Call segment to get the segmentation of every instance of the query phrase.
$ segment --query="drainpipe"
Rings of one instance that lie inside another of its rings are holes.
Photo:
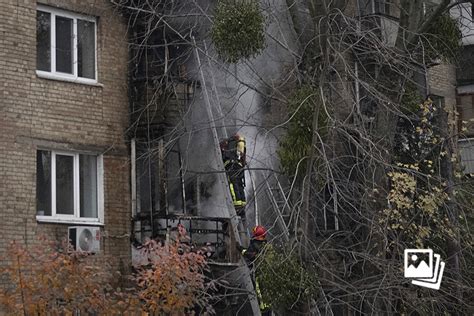
[[[183,161],[180,150],[178,150],[178,156],[180,168],[179,172],[180,176],[181,189],[182,193],[181,198],[182,196],[182,208],[183,214],[187,215],[186,204],[186,198],[185,183],[183,169]]]
[[[136,138],[132,138],[131,141],[131,203],[132,219],[135,219],[137,215],[137,194],[136,171]],[[138,220],[132,220],[132,238],[142,241],[141,224]],[[140,236],[137,238],[136,233],[140,231]]]
[[[135,217],[137,214],[136,187],[136,139],[132,137],[131,142],[131,201],[132,217]]]

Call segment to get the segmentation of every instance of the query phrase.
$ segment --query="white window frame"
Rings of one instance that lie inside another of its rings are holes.
[[[50,53],[51,57],[50,62],[51,71],[36,70],[37,75],[44,78],[89,84],[98,84],[98,78],[97,55],[98,48],[97,45],[97,18],[93,17],[70,12],[63,10],[42,5],[37,5],[37,11],[46,12],[50,14]],[[77,48],[78,50],[77,41],[77,19],[83,20],[94,23],[94,32],[95,48],[94,52],[95,72],[95,79],[78,77],[78,63]],[[56,16],[68,18],[73,20],[73,54],[72,67],[73,73],[69,74],[56,71]]]
[[[81,152],[70,152],[37,148],[38,151],[47,151],[51,153],[51,215],[35,215],[38,222],[64,223],[73,224],[85,224],[104,225],[104,180],[103,155],[99,155]],[[92,218],[84,217],[80,217],[80,185],[79,181],[80,177],[80,171],[79,158],[81,154],[84,155],[94,155],[97,159],[97,217]],[[57,214],[56,205],[56,155],[73,156],[74,199],[74,215],[61,214]]]

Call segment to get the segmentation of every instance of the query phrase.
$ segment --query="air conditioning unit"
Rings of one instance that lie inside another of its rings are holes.
[[[76,251],[92,253],[98,253],[100,250],[100,227],[76,226],[68,228],[68,232],[69,240],[72,245]]]

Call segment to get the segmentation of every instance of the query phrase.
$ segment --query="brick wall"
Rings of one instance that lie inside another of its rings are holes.
[[[448,64],[441,64],[430,68],[428,72],[429,88],[429,94],[445,97],[445,104],[451,106],[456,106],[456,77],[455,66]]]
[[[102,244],[103,255],[111,258],[118,265],[119,259],[128,262],[130,249],[128,234],[130,229],[129,158],[125,134],[128,123],[127,75],[128,55],[126,21],[106,0],[78,0],[74,1],[44,0],[39,3],[97,17],[98,79],[99,85],[89,85],[39,78],[36,73],[36,0],[3,0],[0,12],[0,257],[11,239],[20,240],[31,244],[38,233],[45,233],[59,240],[66,236],[68,224],[45,224],[36,222],[36,151],[38,147],[54,149],[91,151],[104,155],[104,189],[105,221]],[[5,262],[0,258],[0,265]]]
[[[428,92],[430,95],[434,95],[444,97],[444,102],[445,108],[453,113],[456,108],[457,103],[456,96],[456,70],[454,65],[448,64],[442,64],[433,67],[428,70],[428,77],[429,87]],[[451,133],[456,134],[457,132],[457,127],[454,127]]]

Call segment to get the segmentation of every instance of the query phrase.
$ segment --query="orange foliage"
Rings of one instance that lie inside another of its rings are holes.
[[[146,243],[143,249],[144,259],[135,276],[139,289],[139,297],[145,305],[145,310],[161,315],[166,314],[179,315],[188,314],[197,304],[202,309],[210,312],[212,310],[208,303],[208,297],[206,294],[206,289],[210,284],[205,283],[203,272],[207,265],[205,257],[201,251],[193,252],[190,246],[186,243],[187,238],[183,227],[178,227],[178,239],[172,243],[165,245],[152,240]]]
[[[81,310],[85,312],[98,312],[106,310],[110,304],[110,287],[103,286],[110,277],[104,268],[100,265],[94,265],[85,260],[87,255],[72,251],[66,242],[59,248],[53,243],[41,237],[40,242],[28,249],[15,242],[11,243],[8,252],[10,265],[1,272],[7,275],[12,286],[9,290],[0,290],[0,302],[10,313],[21,315],[71,314],[76,310]]]
[[[78,310],[84,314],[113,315],[127,314],[138,315],[178,315],[191,314],[195,308],[212,313],[212,309],[208,303],[208,297],[205,292],[208,285],[205,281],[203,272],[207,264],[204,256],[199,252],[192,252],[190,247],[181,242],[187,236],[181,231],[177,242],[163,245],[151,240],[143,246],[144,262],[136,268],[136,273],[130,277],[131,287],[125,290],[113,286],[113,276],[108,267],[104,265],[103,260],[75,251],[65,241],[60,247],[44,238],[38,243],[28,249],[15,242],[11,243],[8,250],[8,266],[0,271],[0,275],[6,276],[11,287],[0,288],[0,310],[4,310],[10,315],[72,315]]]

